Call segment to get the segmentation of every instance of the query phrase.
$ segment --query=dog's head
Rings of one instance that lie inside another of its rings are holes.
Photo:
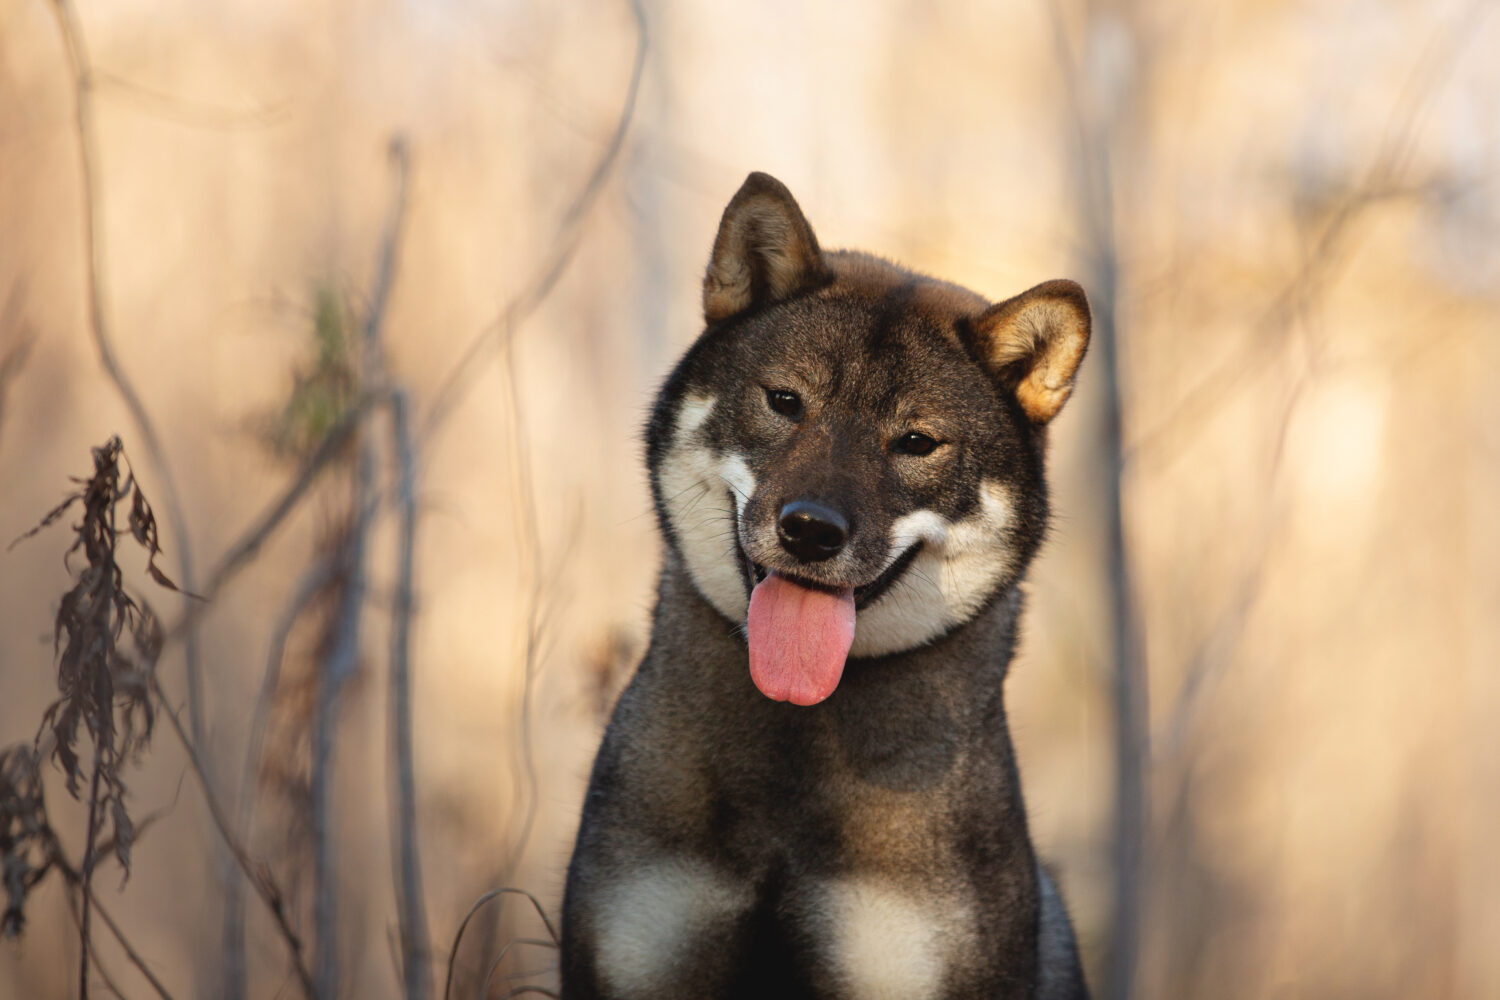
[[[1090,315],[1080,286],[1053,280],[994,306],[974,293],[863,254],[820,251],[814,232],[785,186],[765,174],[751,174],[724,213],[704,282],[705,331],[677,367],[658,399],[648,431],[648,463],[661,524],[699,591],[732,622],[748,624],[752,677],[769,697],[810,705],[834,691],[847,657],[879,656],[919,646],[964,623],[1018,580],[1042,539],[1048,510],[1042,465],[1046,426],[1066,400],[1089,338]]]

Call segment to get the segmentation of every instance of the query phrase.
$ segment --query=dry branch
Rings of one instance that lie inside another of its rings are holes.
[[[130,961],[150,984],[161,1000],[174,1000],[173,996],[150,969],[142,957],[128,940],[118,925],[102,905],[93,890],[88,889],[95,909]]]
[[[546,939],[530,938],[511,938],[499,951],[491,963],[483,980],[478,996],[479,1000],[487,1000],[493,979],[501,964],[514,945],[524,945],[557,949],[557,943]]]
[[[291,925],[286,909],[284,896],[271,879],[268,873],[258,868],[232,827],[231,822],[208,780],[196,749],[175,710],[166,700],[154,678],[152,682],[159,706],[166,715],[187,756],[192,770],[198,780],[214,824],[234,860],[254,887],[269,911],[288,949],[294,970],[305,995],[310,1000],[317,996],[312,977],[304,963],[301,939]]]
[[[99,174],[98,142],[93,115],[93,71],[79,18],[71,0],[55,0],[52,6],[73,74],[79,167],[83,186],[81,204],[84,226],[89,327],[101,364],[129,412],[149,458],[162,481],[168,517],[173,525],[182,587],[190,593],[197,589],[186,515],[172,470],[148,411],[116,355],[107,307],[107,290],[105,256],[99,231],[99,217],[102,213],[102,187]],[[190,722],[195,740],[202,747],[205,727],[201,673],[195,619],[188,617],[185,639],[185,654]]]
[[[305,572],[273,629],[266,666],[250,722],[240,779],[235,826],[240,843],[250,843],[258,792],[264,741],[271,702],[279,685],[286,647],[291,631],[314,598],[332,583],[336,574],[336,567],[330,560],[320,560]],[[223,964],[225,998],[243,997],[245,989],[244,900],[242,884],[237,881],[230,886],[225,898]]]
[[[108,972],[99,955],[96,947],[79,912],[79,908],[69,892],[66,897],[70,915],[79,931],[83,954],[92,960],[94,970],[104,982],[107,988],[115,996],[123,1000],[123,995],[118,986]],[[86,981],[80,995],[85,998],[88,992]],[[84,969],[88,968],[86,963]]]
[[[335,997],[339,994],[338,924],[336,855],[331,804],[338,702],[343,686],[356,669],[367,578],[368,540],[377,502],[375,480],[378,455],[367,425],[361,429],[355,468],[350,524],[342,544],[341,589],[334,620],[330,650],[320,666],[314,723],[311,787],[314,852],[314,918],[317,936],[317,992],[320,997]],[[360,349],[360,385],[378,385],[382,369],[380,338],[396,269],[406,211],[409,158],[404,140],[393,140],[389,149],[396,175],[393,196],[382,239]]]
[[[4,307],[0,309],[0,337],[7,337],[12,328],[19,331],[17,339],[0,357],[0,432],[3,432],[6,405],[10,388],[22,371],[35,343],[35,335],[22,324],[20,317],[23,309],[24,289],[22,281],[14,281],[7,294]]]
[[[1111,682],[1116,773],[1112,841],[1113,878],[1109,945],[1103,994],[1109,1000],[1129,1000],[1134,994],[1146,885],[1143,868],[1148,831],[1149,681],[1125,522],[1122,381],[1118,323],[1121,271],[1114,196],[1115,120],[1091,113],[1080,91],[1083,72],[1073,53],[1058,4],[1050,6],[1055,45],[1075,134],[1075,179],[1087,244],[1084,255],[1093,320],[1091,349],[1103,396],[1099,439],[1104,472],[1105,570],[1109,587],[1112,667]]]
[[[602,193],[603,186],[618,159],[634,113],[648,49],[648,29],[641,0],[629,0],[637,31],[637,41],[631,74],[622,107],[609,141],[564,215],[542,263],[528,283],[504,308],[500,315],[478,333],[440,383],[421,426],[420,438],[426,442],[437,431],[466,393],[478,371],[480,362],[509,344],[520,324],[546,299],[574,256],[587,218]]]
[[[399,870],[396,882],[403,969],[408,1000],[425,1000],[431,990],[431,944],[426,922],[419,850],[417,844],[416,800],[412,721],[410,655],[413,603],[416,520],[416,458],[406,393],[398,387],[391,392],[392,433],[397,462],[400,521],[397,579],[392,600],[390,650],[390,692],[392,716],[392,753],[397,791],[395,838]]]
[[[506,895],[520,895],[528,900],[541,920],[553,943],[558,944],[560,940],[556,930],[539,900],[527,890],[506,886],[485,892],[472,904],[457,928],[450,948],[444,989],[443,1000],[451,1000],[451,994],[457,954],[465,932],[474,916],[490,902]]]
[[[182,632],[195,615],[200,614],[239,573],[249,566],[262,547],[284,523],[331,463],[340,455],[371,408],[385,401],[385,392],[377,388],[362,395],[328,432],[314,452],[304,461],[297,474],[282,492],[240,535],[227,549],[209,576],[202,592],[206,604],[190,605],[183,620],[175,624],[168,634],[169,640]]]

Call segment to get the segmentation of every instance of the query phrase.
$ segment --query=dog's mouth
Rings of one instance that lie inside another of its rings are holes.
[[[735,517],[736,552],[749,600],[746,624],[751,679],[762,694],[772,699],[807,706],[825,700],[838,686],[853,642],[857,612],[880,599],[910,567],[923,547],[920,540],[903,551],[871,581],[854,587],[841,587],[754,562],[746,549]]]
[[[919,540],[907,548],[874,579],[867,583],[852,588],[856,610],[863,610],[884,595],[910,567],[920,553],[923,543]],[[736,553],[745,585],[747,598],[753,595],[754,589],[773,571],[751,559],[737,531]],[[775,569],[777,575],[805,589],[826,593],[838,593],[845,589],[780,569]]]

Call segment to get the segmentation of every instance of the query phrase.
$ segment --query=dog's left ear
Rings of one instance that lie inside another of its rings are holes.
[[[724,212],[703,284],[703,305],[706,322],[712,324],[758,305],[768,305],[831,282],[833,275],[824,261],[814,232],[786,186],[768,174],[758,172],[750,174]]]
[[[1023,411],[1035,425],[1044,425],[1056,415],[1071,393],[1076,372],[1090,339],[1091,315],[1082,286],[1070,280],[1052,280],[1039,285],[1010,299],[990,307],[972,321],[978,354],[992,376],[1015,395]]]

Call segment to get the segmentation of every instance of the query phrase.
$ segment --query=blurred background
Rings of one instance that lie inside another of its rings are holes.
[[[1500,998],[1500,74],[1500,19],[1489,0],[1049,0],[995,4],[460,0],[0,2],[0,537],[21,536],[91,470],[90,450],[117,433],[161,524],[162,569],[209,601],[194,605],[149,581],[143,553],[121,541],[127,586],[155,605],[170,630],[155,676],[186,737],[159,719],[149,749],[122,770],[138,832],[128,882],[106,857],[92,888],[136,956],[96,923],[89,981],[102,996],[297,996],[288,930],[313,978],[339,996],[401,996],[404,945],[424,923],[437,989],[464,916],[487,889],[519,885],[555,914],[588,767],[610,705],[643,648],[658,557],[639,434],[657,383],[699,330],[699,280],[722,208],[750,169],[772,172],[794,191],[825,245],[867,248],[1000,299],[1053,276],[1083,280],[1100,324],[1074,400],[1053,426],[1054,532],[1030,575],[1028,619],[1008,695],[1034,834],[1069,898],[1094,990],[1112,998]],[[29,743],[57,689],[52,627],[68,576],[69,517],[0,557],[0,744]],[[455,996],[555,984],[551,951],[541,922],[525,899],[507,894],[478,907],[452,963]],[[79,992],[78,890],[55,871],[24,900],[25,932],[0,946],[0,996],[65,997]],[[419,851],[404,851],[392,623],[402,620],[401,445],[386,404],[392,386],[409,402],[415,463],[410,785]],[[46,806],[64,855],[82,863],[88,812],[44,763]],[[217,832],[205,783],[258,878],[252,887]],[[403,855],[421,861],[421,892],[401,910]]]

